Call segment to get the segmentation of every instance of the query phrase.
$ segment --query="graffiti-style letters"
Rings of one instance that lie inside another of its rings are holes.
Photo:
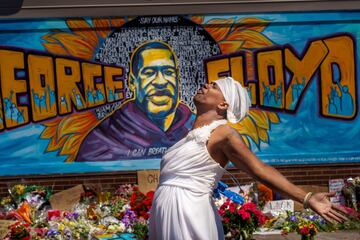
[[[26,96],[27,88],[27,84],[25,79],[24,66],[24,53],[15,51],[7,50],[0,50],[0,69],[1,91],[2,99],[4,108],[4,112],[5,124],[6,128],[12,128],[21,125],[23,125],[29,122],[29,116],[28,107],[24,105],[27,101]]]
[[[252,100],[252,104],[261,108],[282,110],[289,112],[295,112],[304,95],[307,90],[307,86],[318,70],[320,72],[318,81],[320,92],[319,100],[320,104],[320,112],[322,116],[343,119],[351,119],[355,117],[357,112],[357,106],[354,41],[349,35],[344,34],[313,41],[309,43],[302,56],[298,56],[290,46],[286,46],[275,49],[266,49],[257,51],[255,58],[256,73],[257,79],[246,79],[242,54],[241,52],[229,55],[218,56],[214,59],[207,59],[205,63],[207,71],[207,77],[209,82],[217,79],[222,76],[230,75],[239,80],[244,86],[248,87],[249,94]]]
[[[58,116],[72,113],[74,106],[77,111],[85,110],[89,108],[124,99],[124,95],[122,91],[124,87],[123,68],[112,66],[103,66],[102,64],[85,62],[68,58],[58,58],[41,54],[30,53],[26,54],[24,50],[0,49],[0,83],[1,89],[0,94],[1,98],[0,105],[0,130],[12,128],[27,124],[31,121],[38,122]]]

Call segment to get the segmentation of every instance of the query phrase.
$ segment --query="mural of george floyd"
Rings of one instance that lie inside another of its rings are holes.
[[[72,176],[108,176],[128,171],[124,182],[136,182],[134,171],[142,169],[159,169],[162,154],[177,141],[186,136],[195,118],[196,111],[192,98],[201,85],[224,76],[232,76],[247,88],[252,101],[251,113],[241,122],[233,126],[242,136],[244,141],[263,161],[286,171],[306,166],[317,166],[320,170],[314,176],[329,171],[329,176],[336,175],[340,165],[344,170],[343,174],[358,176],[360,159],[360,125],[358,115],[358,74],[360,11],[323,11],[325,12],[227,14],[223,15],[143,16],[91,18],[15,19],[0,21],[0,173],[2,179],[11,181],[20,176],[34,176],[45,178],[54,174]]]

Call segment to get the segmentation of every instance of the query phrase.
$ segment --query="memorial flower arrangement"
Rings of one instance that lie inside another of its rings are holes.
[[[32,236],[31,237],[30,230],[30,225],[27,223],[22,223],[18,221],[13,224],[9,226],[10,233],[11,237],[12,240],[30,240]]]
[[[154,192],[142,193],[137,186],[129,185],[122,185],[113,193],[87,188],[82,195],[80,200],[71,210],[63,211],[56,209],[52,209],[48,201],[52,193],[50,189],[40,186],[27,186],[18,184],[9,189],[10,196],[0,199],[0,219],[16,221],[9,227],[9,231],[4,240],[23,239],[21,240],[60,239],[120,239],[147,239],[149,215]],[[222,219],[226,239],[251,239],[254,233],[260,226],[275,229],[281,229],[283,233],[296,232],[301,235],[303,239],[313,239],[317,232],[324,231],[332,231],[340,229],[351,229],[356,230],[360,229],[360,213],[351,208],[344,208],[348,211],[351,220],[342,224],[328,224],[319,216],[309,210],[295,213],[289,212],[268,220],[259,209],[259,206],[249,200],[256,198],[244,196],[248,201],[243,204],[237,204],[224,195],[214,202]],[[249,196],[254,193],[249,192]],[[264,198],[267,202],[269,199]]]
[[[101,191],[97,192],[88,188],[81,196],[80,202],[73,207],[70,211],[64,211],[52,209],[48,201],[50,195],[48,190],[42,187],[20,185],[16,185],[10,189],[11,196],[1,199],[0,204],[0,219],[16,220],[16,223],[9,226],[9,233],[5,238],[6,240],[19,239],[25,240],[29,239],[109,239],[121,237],[123,239],[146,239],[148,234],[148,226],[149,212],[151,205],[153,195],[153,191],[144,194],[140,192],[137,186],[126,185],[120,186],[118,190],[113,194]]]
[[[281,229],[284,236],[291,232],[296,232],[301,235],[303,240],[308,239],[313,239],[319,230],[322,229],[329,228],[328,230],[332,230],[327,226],[325,220],[311,212],[293,213],[291,212],[287,212],[267,221],[264,225],[264,227],[276,229]]]
[[[349,215],[349,221],[342,223],[328,223],[321,217],[312,211],[310,210],[304,210],[301,212],[287,212],[280,215],[274,218],[268,220],[264,225],[264,227],[274,229],[280,229],[284,235],[285,235],[291,232],[296,232],[302,236],[302,240],[307,240],[314,239],[318,232],[329,232],[337,230],[356,230],[360,229],[360,214],[352,209],[344,207],[348,211]]]
[[[223,226],[226,239],[252,239],[253,234],[257,228],[264,224],[266,220],[266,218],[254,203],[249,202],[242,205],[234,203],[230,199],[226,199],[224,203],[219,207],[218,212],[222,219]]]

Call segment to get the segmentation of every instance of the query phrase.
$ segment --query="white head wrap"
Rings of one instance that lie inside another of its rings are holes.
[[[236,123],[240,121],[245,117],[248,112],[251,105],[251,102],[246,88],[245,88],[237,81],[230,77],[226,77],[221,79],[214,81],[219,87],[224,96],[225,100],[229,106],[227,110],[227,120],[232,123]]]

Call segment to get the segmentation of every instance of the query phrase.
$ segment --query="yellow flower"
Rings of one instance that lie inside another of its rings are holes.
[[[15,185],[13,189],[14,189],[14,192],[18,195],[20,195],[24,193],[25,187],[25,186],[21,184],[16,184],[18,185]]]
[[[63,232],[62,231],[66,228],[65,227],[63,224],[59,224],[59,228],[58,226],[59,231]]]

